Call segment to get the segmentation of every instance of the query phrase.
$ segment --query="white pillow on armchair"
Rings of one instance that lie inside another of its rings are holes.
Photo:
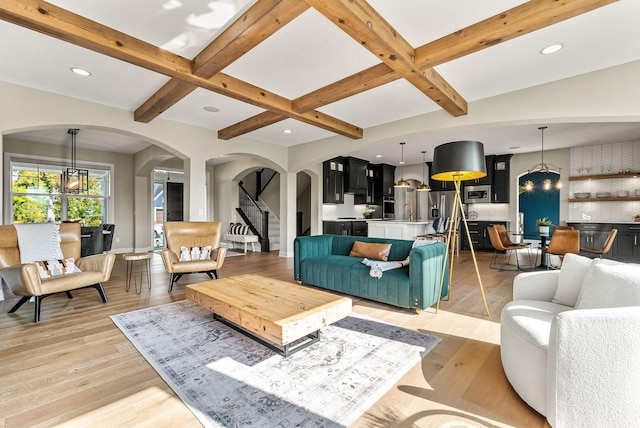
[[[586,309],[611,308],[633,306],[640,306],[640,265],[632,264],[613,264],[607,263],[601,260],[594,260],[587,271],[575,309]]]

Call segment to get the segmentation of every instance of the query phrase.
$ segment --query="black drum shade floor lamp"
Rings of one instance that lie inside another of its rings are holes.
[[[449,259],[449,268],[453,273],[454,253],[452,243],[457,241],[458,228],[461,217],[466,234],[480,287],[486,313],[490,315],[478,266],[464,211],[462,205],[460,187],[462,181],[481,178],[487,176],[483,144],[477,141],[456,141],[437,146],[434,151],[431,177],[436,180],[453,182],[455,187],[455,195],[447,235],[447,248],[436,309],[438,313],[444,280],[446,264]],[[449,300],[451,292],[451,284],[449,284]]]

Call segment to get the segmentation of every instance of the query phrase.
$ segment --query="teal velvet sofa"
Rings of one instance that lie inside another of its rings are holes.
[[[415,241],[338,235],[298,236],[294,242],[294,272],[295,280],[307,284],[400,307],[418,310],[426,309],[436,303],[442,275],[442,269],[445,261],[446,245],[441,242],[411,248]],[[348,256],[355,241],[374,243],[392,243],[387,261],[399,261],[410,257],[409,265],[402,268],[385,271],[380,279],[369,276],[370,268],[362,263],[363,258]],[[444,282],[441,297],[448,295],[448,264],[445,268]]]

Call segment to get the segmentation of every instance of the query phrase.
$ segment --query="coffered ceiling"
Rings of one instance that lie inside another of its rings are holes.
[[[362,138],[367,128],[441,109],[456,117],[468,114],[469,102],[625,63],[640,60],[640,2],[629,0],[514,1],[362,0],[163,0],[41,1],[3,0],[0,7],[1,80],[130,110],[135,121],[150,122],[160,117],[217,130],[220,139],[249,138],[288,147],[340,134],[346,141]],[[637,123],[580,125],[564,124],[557,127],[567,137],[556,147],[603,142],[589,140],[598,134],[607,138],[640,139],[640,127]],[[537,129],[531,126],[476,130],[475,139],[489,138],[490,152],[531,151],[537,147],[526,140],[538,141]],[[130,153],[145,146],[127,136],[91,135],[89,130],[78,140],[111,141],[115,151],[120,141]],[[51,143],[66,141],[65,133],[51,129],[13,137]],[[381,147],[350,153],[371,160],[387,150],[385,162],[397,163],[397,147]],[[545,57],[538,52],[550,43],[562,43],[565,49]],[[456,132],[432,136],[434,145],[459,137]],[[77,66],[92,72],[90,77],[78,77],[68,70]],[[511,149],[516,133],[526,149]],[[418,154],[425,146],[412,148]]]

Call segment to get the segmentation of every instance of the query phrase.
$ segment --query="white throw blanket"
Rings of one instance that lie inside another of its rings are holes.
[[[382,277],[384,271],[401,268],[409,265],[409,255],[407,258],[401,261],[393,261],[387,262],[376,260],[371,260],[364,258],[361,263],[365,264],[366,266],[370,266],[370,276],[378,279]],[[412,244],[412,248],[421,246],[430,245],[434,243],[440,241],[434,240],[430,240],[418,239]]]
[[[38,261],[57,260],[64,258],[60,247],[59,225],[54,223],[34,223],[32,224],[14,224],[17,234],[19,249],[20,249],[21,263],[29,263]]]
[[[383,272],[388,270],[401,268],[405,266],[409,265],[409,255],[407,258],[401,261],[393,261],[387,262],[375,260],[370,260],[365,258],[360,262],[370,267],[370,276],[378,279],[382,277]]]

